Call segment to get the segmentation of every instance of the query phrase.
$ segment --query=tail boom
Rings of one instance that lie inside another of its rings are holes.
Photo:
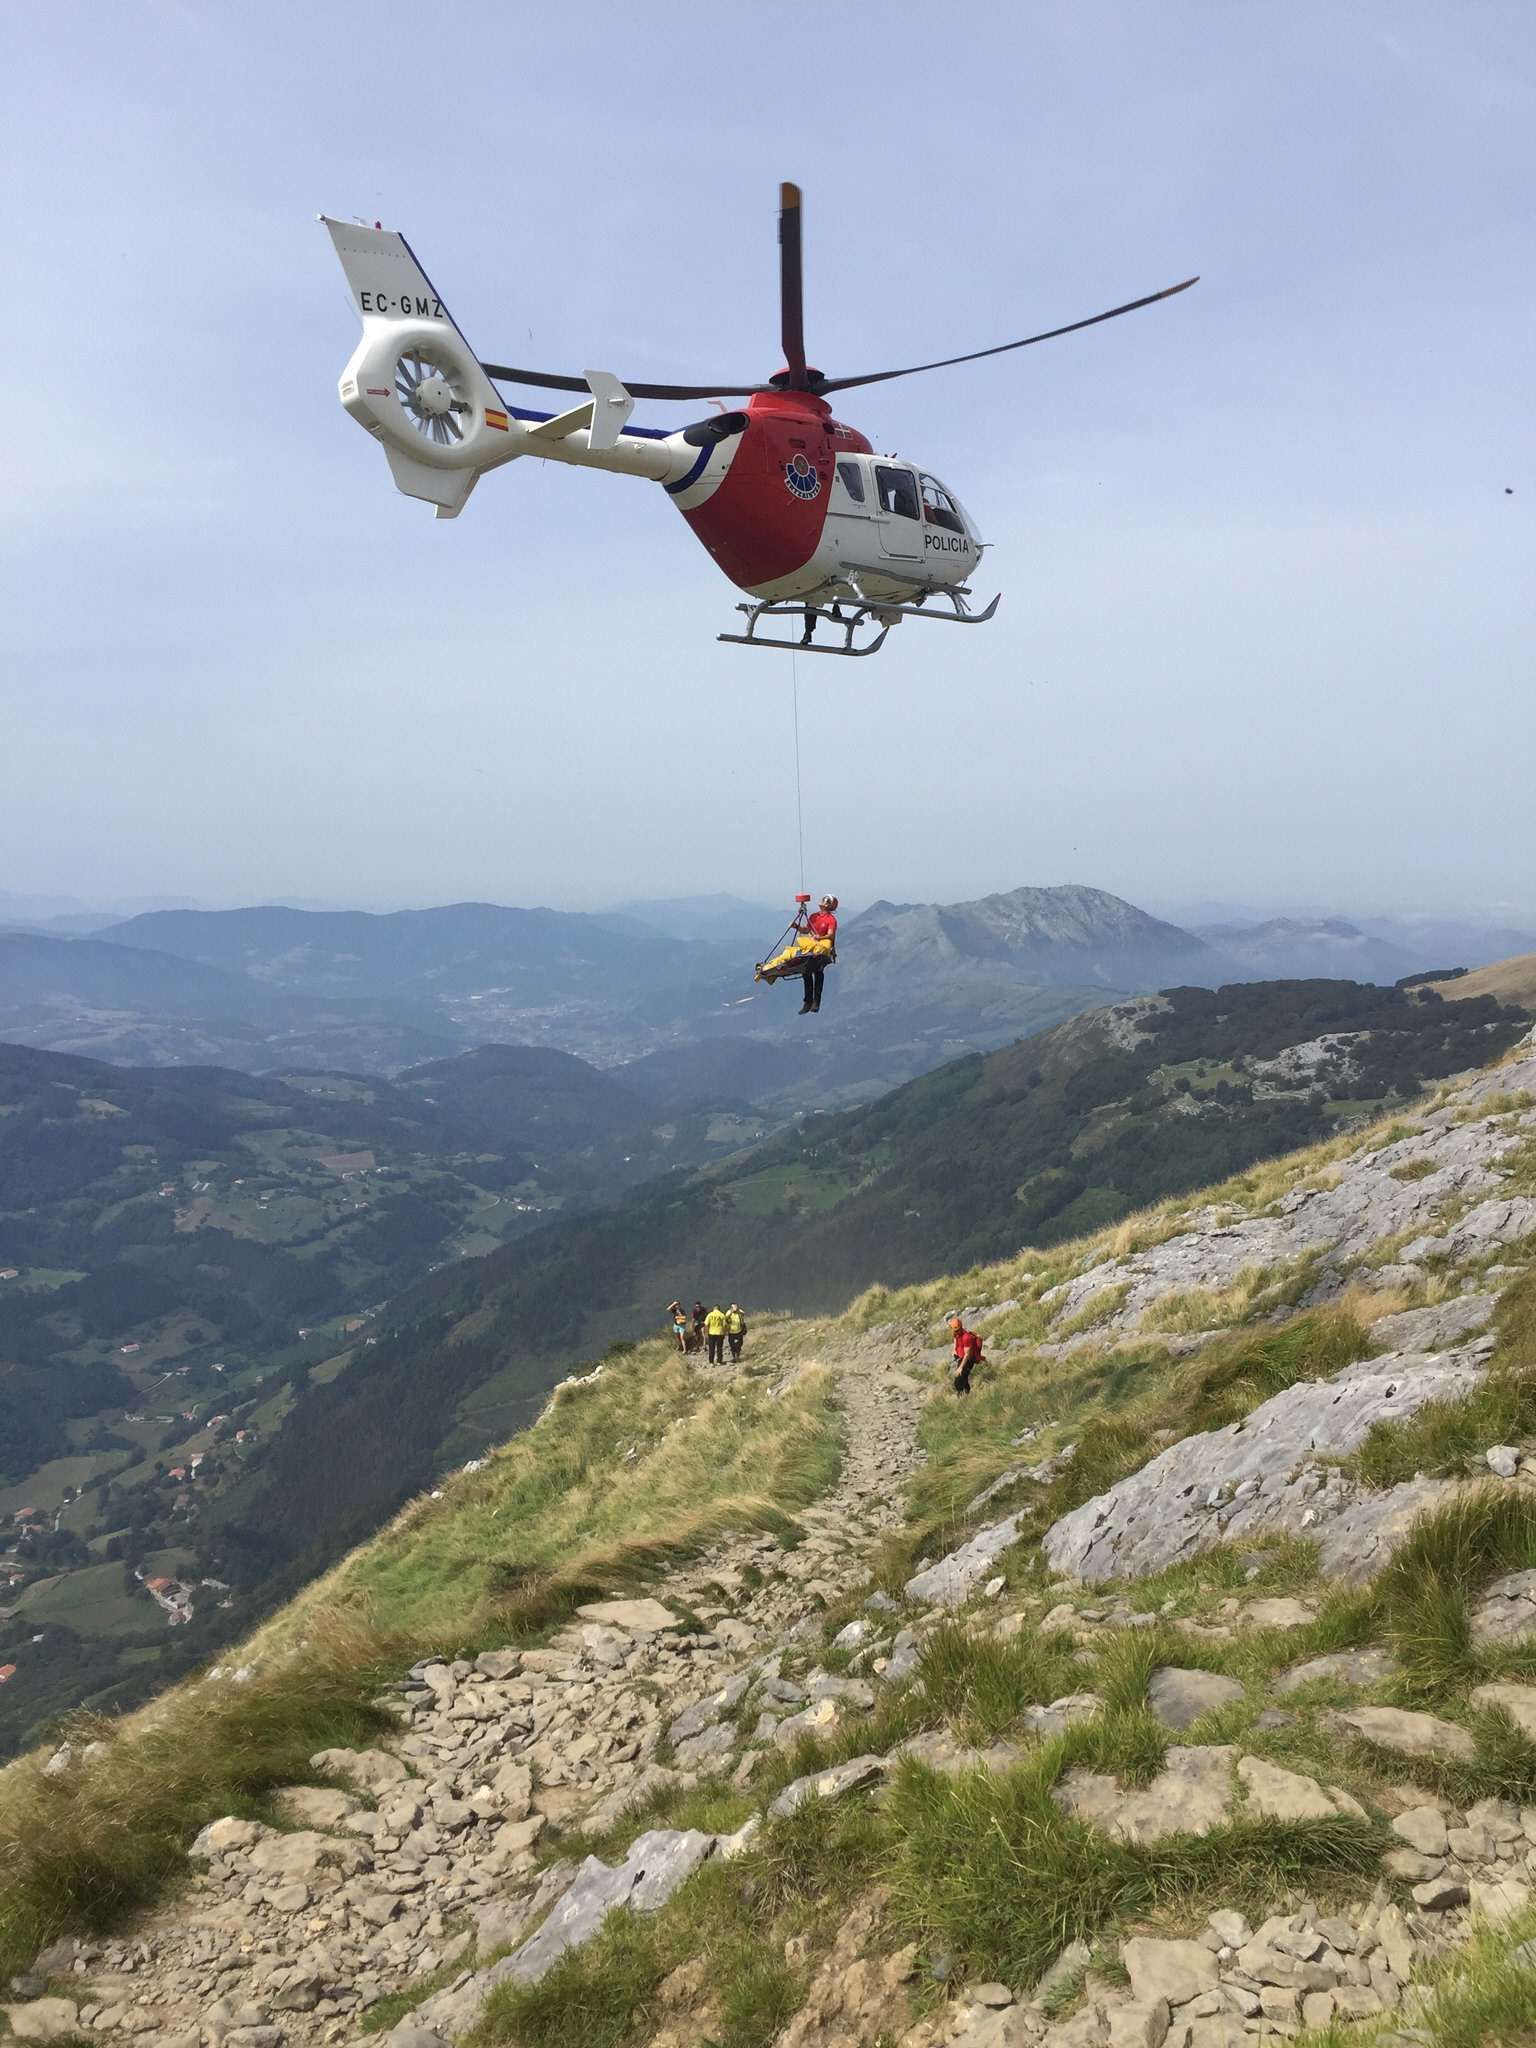
[[[616,377],[602,371],[585,372],[592,397],[562,414],[548,416],[507,405],[401,234],[322,216],[345,275],[363,334],[338,383],[342,407],[382,444],[398,489],[435,505],[439,517],[456,517],[481,473],[527,455],[670,483],[694,468],[698,451],[676,434],[659,434],[625,427],[635,402]]]

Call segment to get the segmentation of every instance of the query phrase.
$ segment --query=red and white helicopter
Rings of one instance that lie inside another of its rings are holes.
[[[985,546],[955,494],[917,464],[874,453],[864,434],[834,418],[828,394],[1019,349],[1118,317],[1189,289],[1194,278],[1094,316],[1009,343],[903,369],[830,379],[808,364],[803,341],[800,190],[783,184],[779,226],[782,345],[786,366],[764,383],[665,384],[624,381],[603,370],[568,376],[479,361],[400,233],[323,217],[347,278],[364,333],[339,382],[342,406],[381,442],[399,490],[436,505],[438,517],[456,517],[481,473],[526,455],[646,478],[662,485],[726,575],[755,601],[741,606],[747,631],[717,636],[734,644],[858,656],[876,653],[894,622],[912,617],[975,625],[993,617],[999,600],[973,612],[969,584]],[[636,400],[745,399],[745,405],[672,432],[628,425]],[[508,404],[495,382],[580,394],[576,403],[554,415]],[[799,621],[799,637],[778,638],[758,626],[774,620]],[[842,645],[818,645],[813,636],[823,621],[842,635]],[[855,637],[865,625],[878,629],[859,646]]]

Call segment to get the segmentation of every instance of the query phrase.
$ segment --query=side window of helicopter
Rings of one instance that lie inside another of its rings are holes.
[[[882,511],[915,520],[920,517],[917,487],[913,474],[908,470],[879,465],[876,470],[877,493]]]
[[[858,464],[852,461],[844,460],[837,463],[837,475],[848,497],[856,504],[863,505],[865,500],[864,480]]]
[[[946,492],[932,477],[925,475],[921,479],[924,517],[927,522],[952,532],[964,534],[964,523]]]

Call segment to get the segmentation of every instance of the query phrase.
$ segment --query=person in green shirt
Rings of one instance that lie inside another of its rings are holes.
[[[739,1361],[747,1331],[747,1319],[737,1303],[733,1301],[726,1313],[726,1329],[732,1362]]]

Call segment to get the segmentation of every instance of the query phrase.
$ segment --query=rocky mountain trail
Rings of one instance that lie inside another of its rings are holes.
[[[640,1836],[620,1863],[540,1861],[542,1844],[602,1837],[639,1805],[720,1775],[745,1783],[759,1754],[747,1741],[787,1748],[802,1734],[825,1735],[875,1700],[866,1681],[821,1671],[792,1684],[779,1669],[798,1632],[867,1577],[869,1544],[901,1519],[901,1488],[919,1459],[914,1435],[924,1387],[904,1369],[916,1353],[880,1336],[849,1339],[836,1365],[844,1433],[840,1473],[820,1502],[799,1514],[794,1538],[741,1534],[665,1577],[661,1596],[589,1602],[544,1645],[414,1666],[389,1699],[402,1731],[386,1748],[318,1752],[311,1763],[332,1785],[287,1787],[274,1798],[292,1832],[233,1817],[206,1826],[191,1850],[200,1874],[174,1907],[149,1915],[127,1940],[66,1942],[40,1958],[33,1975],[78,1984],[68,2031],[128,2035],[181,2048],[292,2048],[347,2039],[370,2006],[444,1972],[458,1956],[512,1951],[484,1970],[461,1973],[422,2005],[410,2024],[452,2036],[471,2026],[496,1983],[532,1981],[620,1904],[654,1911],[705,1857],[734,1845],[698,1831],[657,1829]],[[6,2009],[17,2034],[54,2021],[27,2001]]]

